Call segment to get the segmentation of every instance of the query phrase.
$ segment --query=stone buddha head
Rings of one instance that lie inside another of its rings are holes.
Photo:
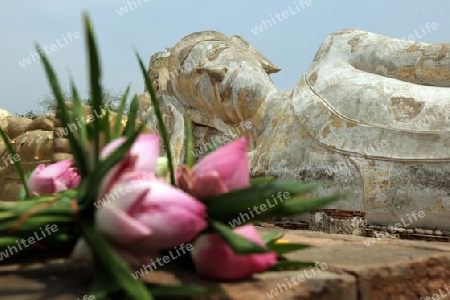
[[[159,52],[152,56],[150,62],[149,75],[155,85],[158,94],[164,97],[170,97],[170,101],[179,109],[189,114],[193,122],[204,125],[214,127],[214,122],[211,117],[219,119],[228,124],[235,124],[252,117],[268,94],[276,91],[269,74],[278,72],[280,69],[252,47],[242,38],[238,36],[228,37],[218,32],[212,31],[204,31],[191,34],[185,37],[173,47],[164,52]]]

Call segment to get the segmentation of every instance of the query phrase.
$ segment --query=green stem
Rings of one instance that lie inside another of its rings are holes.
[[[79,236],[77,229],[76,217],[73,208],[73,200],[67,197],[60,195],[55,195],[51,196],[46,196],[36,197],[27,201],[13,202],[0,202],[0,265],[33,262],[39,262],[48,259],[65,257],[69,256]]]

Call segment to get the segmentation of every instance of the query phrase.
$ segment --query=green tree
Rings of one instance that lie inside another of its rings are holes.
[[[42,99],[38,101],[39,106],[43,109],[43,114],[52,114],[56,112],[57,104],[55,97],[51,94],[46,94]],[[64,95],[65,102],[72,102],[72,101],[71,97],[67,91],[63,91],[63,97]]]
[[[103,100],[103,109],[109,109],[115,112],[118,108],[122,99],[122,93],[115,91],[111,89],[104,89],[102,94]],[[38,103],[40,107],[42,107],[44,114],[50,114],[55,112],[57,107],[56,100],[53,95],[45,95]],[[72,102],[71,95],[67,91],[63,91],[63,95],[66,102]],[[92,102],[91,97],[87,97],[81,100],[82,103],[87,105],[92,106]],[[127,115],[129,108],[125,108],[124,114]]]
[[[33,120],[40,116],[31,109],[29,109],[25,114],[21,115],[19,115],[19,117],[23,117]]]

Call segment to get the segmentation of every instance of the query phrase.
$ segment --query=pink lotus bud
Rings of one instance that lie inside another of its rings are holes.
[[[208,154],[197,163],[191,171],[187,166],[182,166],[176,170],[176,179],[179,186],[184,190],[198,199],[203,200],[209,197],[235,190],[245,188],[250,186],[250,174],[249,163],[247,153],[248,138],[242,138],[220,148],[213,152]]]
[[[116,246],[137,249],[143,254],[160,250],[169,249],[192,240],[208,225],[205,220],[206,214],[206,208],[204,204],[180,190],[160,180],[154,179],[142,179],[141,173],[127,175],[113,186],[107,194],[95,204],[98,208],[96,215],[96,220],[100,232],[107,236]]]
[[[221,280],[237,280],[249,278],[252,274],[265,271],[277,262],[277,255],[273,252],[258,254],[251,254],[247,255],[237,254],[216,234],[205,234],[198,237],[193,246],[192,256],[195,267],[198,274],[209,278]],[[264,243],[253,225],[248,225],[235,228],[234,232],[264,247]]]
[[[28,185],[30,192],[34,195],[46,195],[65,190],[75,188],[79,185],[80,179],[77,169],[72,167],[73,163],[73,160],[69,159],[67,160],[63,160],[53,164],[46,166],[43,164],[38,165],[33,172],[32,172],[28,181]]]
[[[141,134],[136,140],[122,161],[113,167],[104,178],[101,185],[100,192],[101,194],[106,193],[114,184],[117,181],[125,174],[129,172],[145,172],[149,174],[154,174],[156,170],[158,157],[160,149],[160,145],[159,136],[156,134]],[[126,141],[124,137],[122,137],[111,142],[104,147],[101,152],[100,158],[104,159],[112,153]]]

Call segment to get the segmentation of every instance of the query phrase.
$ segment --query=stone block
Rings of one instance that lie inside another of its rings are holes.
[[[310,221],[309,230],[315,231],[319,231],[327,233],[343,234],[358,235],[364,235],[367,222],[365,217],[365,213],[360,211],[341,210],[333,209],[323,209],[311,211],[310,216]]]

